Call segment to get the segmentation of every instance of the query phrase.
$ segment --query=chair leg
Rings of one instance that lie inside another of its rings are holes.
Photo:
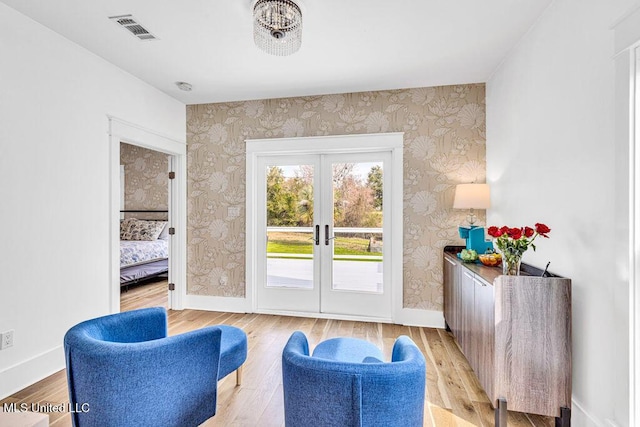
[[[241,365],[236,371],[236,385],[239,386],[241,385],[242,379],[242,375],[243,365]]]

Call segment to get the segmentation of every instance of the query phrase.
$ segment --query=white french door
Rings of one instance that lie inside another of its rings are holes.
[[[315,313],[320,312],[320,269],[319,264],[320,214],[313,202],[321,199],[318,178],[320,168],[320,156],[299,155],[297,156],[276,156],[260,157],[258,161],[257,180],[257,274],[257,305],[259,309],[294,311]]]
[[[383,220],[389,212],[389,204],[384,202],[384,194],[390,195],[390,181],[384,173],[391,171],[391,152],[322,155],[321,163],[323,176],[321,220],[323,235],[319,246],[322,254],[320,258],[321,274],[321,312],[387,318],[391,318],[391,302],[390,257],[385,256],[386,243],[391,237],[390,222]]]
[[[390,250],[393,233],[391,226],[391,199],[392,159],[391,151],[330,154],[299,154],[258,156],[255,176],[256,200],[256,252],[256,305],[258,310],[330,314],[391,319],[392,315],[391,258]]]

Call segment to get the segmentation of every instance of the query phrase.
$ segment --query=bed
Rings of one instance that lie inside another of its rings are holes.
[[[120,279],[121,287],[133,284],[164,274],[168,272],[168,238],[167,221],[157,220],[145,220],[134,218],[121,219],[120,234]]]

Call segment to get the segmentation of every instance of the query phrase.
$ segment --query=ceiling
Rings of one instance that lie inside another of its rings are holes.
[[[420,87],[481,82],[486,82],[501,61],[553,0],[298,0],[303,14],[303,38],[301,50],[288,57],[271,56],[254,47],[251,10],[254,0],[48,0],[0,0],[6,4],[180,101],[190,104]],[[131,14],[159,40],[140,41],[107,17]],[[176,80],[188,82],[194,87],[191,92],[180,91],[175,85]]]

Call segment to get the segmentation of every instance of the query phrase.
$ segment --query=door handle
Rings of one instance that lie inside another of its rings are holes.
[[[320,234],[319,225],[315,225],[315,245],[319,245],[320,243]]]
[[[325,225],[325,245],[329,245],[329,241],[335,239],[335,236],[329,237],[329,224]]]

